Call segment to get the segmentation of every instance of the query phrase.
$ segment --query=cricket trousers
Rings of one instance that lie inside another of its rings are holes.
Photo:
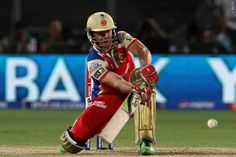
[[[127,95],[103,95],[97,97],[93,99],[91,105],[87,108],[84,111],[76,120],[73,125],[70,131],[72,136],[74,140],[79,141],[86,141],[94,136],[100,132],[105,126],[112,117],[117,110],[125,99]]]

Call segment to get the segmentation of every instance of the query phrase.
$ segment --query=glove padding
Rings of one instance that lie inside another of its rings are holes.
[[[152,89],[151,89],[148,87],[144,87],[142,88],[135,84],[133,84],[132,88],[135,93],[139,94],[142,100],[142,102],[148,101],[150,98],[152,93]]]
[[[159,78],[154,66],[150,64],[148,64],[143,66],[140,69],[140,73],[143,78],[145,81],[149,86],[149,87],[153,89],[153,87],[154,89]]]

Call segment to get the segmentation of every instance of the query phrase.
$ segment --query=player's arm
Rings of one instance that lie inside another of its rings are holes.
[[[134,38],[128,33],[124,31],[119,31],[118,34],[119,40],[120,40],[122,45],[130,52],[138,56],[140,61],[141,65],[151,64],[152,57],[150,52],[144,44],[139,40],[135,38]]]
[[[154,66],[151,65],[152,58],[151,55],[150,51],[147,48],[142,42],[137,39],[132,37],[131,35],[126,32],[122,31],[118,32],[119,39],[123,45],[123,46],[127,48],[128,51],[138,56],[141,64],[142,65],[140,68],[140,73],[149,85],[149,87],[154,88],[156,83],[158,79],[158,76]]]
[[[101,83],[105,84],[118,90],[122,93],[127,94],[131,92],[132,90],[132,84],[125,80],[121,77],[113,72],[109,70],[107,62],[104,61],[99,59],[95,59],[90,61],[89,60],[88,65],[89,75],[96,80],[97,80]]]
[[[122,93],[129,94],[127,93],[134,92],[140,95],[142,100],[143,101],[144,101],[148,100],[151,96],[152,91],[152,87],[155,86],[158,77],[154,67],[151,65],[146,65],[140,69],[140,72],[143,77],[148,84],[154,83],[153,84],[155,85],[148,85],[148,87],[141,87],[137,85],[126,81],[118,75],[110,71],[107,72],[106,75],[99,81],[110,86],[114,88],[119,90]]]
[[[143,88],[139,88],[138,86],[134,85],[129,82],[125,80],[121,77],[115,73],[111,71],[107,68],[107,63],[101,60],[97,59],[93,60],[88,62],[89,75],[93,78],[97,80],[102,83],[114,88],[114,89],[118,90],[122,93],[127,94],[133,91],[137,93],[142,97],[140,98],[144,101],[147,100],[148,96],[149,98],[151,94],[151,90],[147,87]]]
[[[118,75],[110,71],[108,71],[106,75],[107,76],[105,76],[99,81],[110,86],[118,90],[122,93],[128,94],[129,93],[132,91],[132,85],[131,83],[126,81]]]
[[[142,42],[137,39],[135,39],[135,41],[130,44],[128,48],[129,51],[138,56],[140,61],[141,65],[151,64],[151,60],[152,60],[151,54],[150,52]]]
[[[119,90],[122,93],[129,94],[127,93],[134,92],[140,95],[143,102],[147,100],[151,97],[152,89],[150,88],[148,88],[153,86],[148,85],[148,87],[141,87],[137,85],[126,81],[118,75],[110,71],[106,72],[108,73],[99,81],[110,86],[114,88]],[[147,82],[148,84],[151,83],[156,83],[157,79],[157,74],[154,67],[150,65],[146,65],[140,69],[141,71],[140,73]],[[144,75],[141,73],[144,72]],[[149,74],[150,72],[151,74],[151,75]]]

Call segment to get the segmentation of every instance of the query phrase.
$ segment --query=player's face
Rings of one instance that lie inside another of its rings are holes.
[[[93,35],[96,42],[95,45],[96,43],[95,47],[96,45],[98,49],[99,49],[104,53],[105,53],[109,52],[112,46],[112,30],[106,30],[108,31],[104,31],[94,32]]]

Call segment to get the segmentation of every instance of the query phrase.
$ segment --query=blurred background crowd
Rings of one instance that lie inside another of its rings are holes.
[[[87,18],[93,13],[97,11],[104,11],[110,13],[113,17],[119,30],[124,30],[140,40],[149,48],[152,53],[169,54],[236,54],[236,0],[88,0],[84,1],[78,0],[72,0],[68,1],[60,0],[2,0],[0,7],[0,53],[87,53],[91,45],[87,38],[85,29]]]

